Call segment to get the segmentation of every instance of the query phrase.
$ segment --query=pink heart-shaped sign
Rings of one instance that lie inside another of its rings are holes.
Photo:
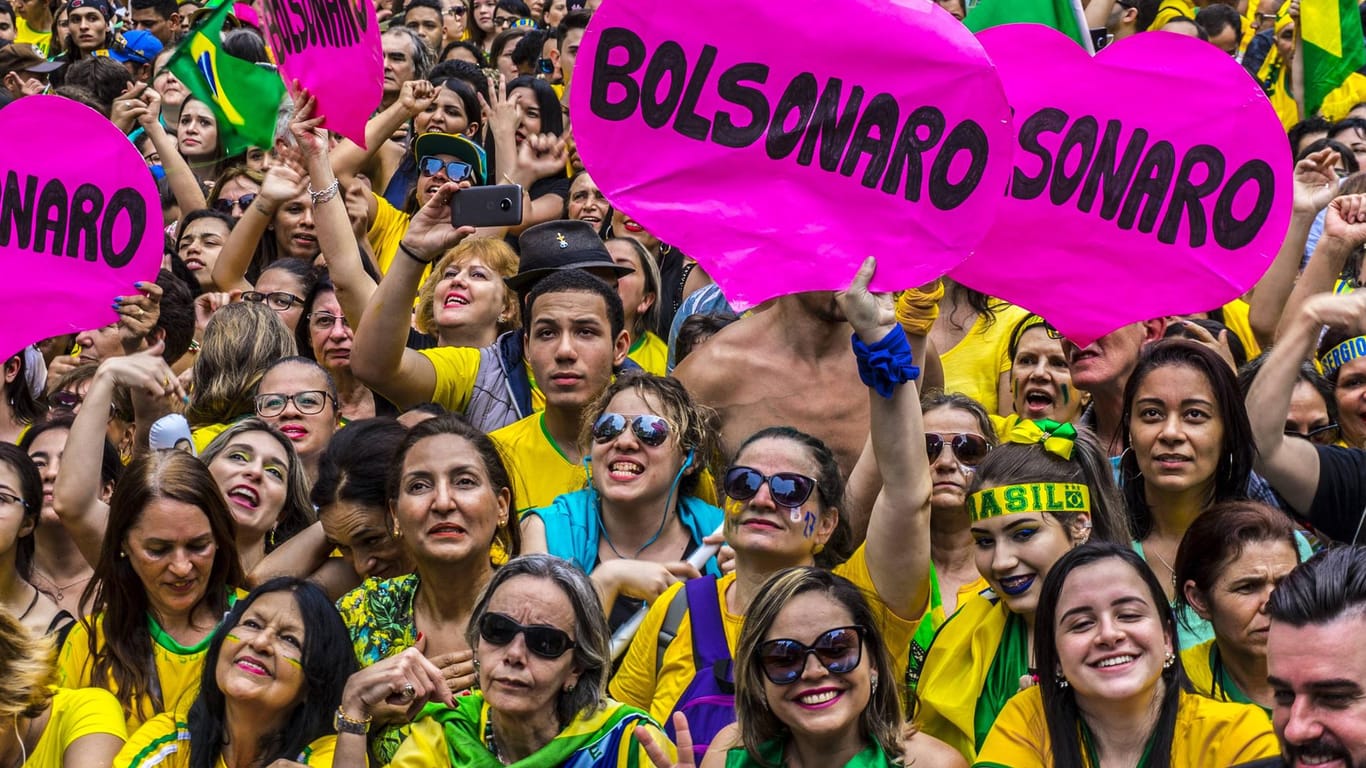
[[[985,30],[978,36],[999,69],[1016,119],[1015,167],[1000,215],[984,241],[951,275],[960,282],[1038,313],[1076,343],[1084,345],[1125,324],[1160,316],[1213,310],[1243,293],[1266,271],[1281,243],[1290,217],[1292,160],[1281,123],[1255,81],[1236,61],[1208,43],[1171,33],[1146,33],[1121,40],[1091,58],[1072,39],[1039,25],[1009,25]]]
[[[986,232],[1008,178],[1012,141],[1006,99],[992,66],[976,39],[950,15],[926,0],[857,0],[839,4],[835,17],[847,34],[832,35],[815,14],[783,4],[758,2],[725,5],[716,20],[693,4],[606,2],[595,14],[579,50],[570,94],[575,137],[585,164],[609,199],[653,233],[699,260],[739,308],[785,293],[844,288],[866,255],[881,257],[874,289],[904,288],[934,279],[962,260]]]
[[[27,345],[52,336],[103,326],[119,319],[110,306],[116,296],[135,293],[134,282],[154,280],[161,265],[164,240],[160,200],[154,180],[138,150],[112,123],[90,108],[59,96],[26,96],[0,111],[0,135],[10,137],[11,151],[0,153],[0,272],[14,279],[0,287],[0,301],[5,321],[0,324],[0,355],[10,355]]]

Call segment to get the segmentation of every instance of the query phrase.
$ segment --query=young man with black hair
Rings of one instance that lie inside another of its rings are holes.
[[[436,57],[441,51],[444,37],[443,10],[438,0],[409,0],[404,11],[402,25],[417,33],[424,41],[432,56]]]
[[[159,40],[163,47],[169,47],[180,38],[181,18],[177,0],[131,0],[131,28],[149,32]]]

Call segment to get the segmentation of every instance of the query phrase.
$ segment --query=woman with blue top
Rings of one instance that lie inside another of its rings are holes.
[[[1301,561],[1294,525],[1284,513],[1256,501],[1234,501],[1215,505],[1193,522],[1182,541],[1175,562],[1180,604],[1189,607],[1198,618],[1211,626],[1213,638],[1181,652],[1182,664],[1194,692],[1217,700],[1259,705],[1269,713],[1275,696],[1267,678],[1267,639],[1270,619],[1264,610],[1273,590]]]
[[[605,390],[585,419],[583,439],[593,468],[590,488],[558,497],[551,506],[530,510],[522,521],[523,551],[546,552],[571,560],[591,576],[602,597],[614,629],[638,611],[640,600],[652,600],[677,580],[701,575],[683,560],[723,523],[724,511],[696,497],[700,476],[714,454],[714,429],[709,428],[710,411],[696,404],[678,380],[643,374],[621,376]],[[721,575],[714,556],[703,569],[710,575]]]
[[[1146,347],[1126,386],[1120,436],[1126,446],[1120,462],[1121,481],[1137,550],[1157,576],[1178,613],[1178,640],[1183,650],[1213,637],[1209,624],[1175,603],[1178,590],[1174,566],[1179,544],[1192,523],[1215,503],[1245,498],[1255,450],[1248,415],[1233,371],[1219,355],[1197,342],[1169,338]]]

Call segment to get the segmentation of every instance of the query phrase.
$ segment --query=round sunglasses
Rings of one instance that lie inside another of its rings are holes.
[[[787,508],[796,508],[804,504],[816,487],[817,481],[813,478],[796,473],[782,472],[767,476],[752,467],[738,466],[727,471],[723,483],[723,490],[729,498],[738,501],[744,501],[754,498],[765,483],[769,485],[770,496],[776,505]]]
[[[979,435],[964,433],[952,434],[948,433],[940,434],[926,432],[925,437],[928,460],[931,464],[936,461],[945,445],[949,446],[958,462],[966,466],[977,466],[992,448],[985,438]]]
[[[646,445],[652,447],[658,447],[667,440],[671,431],[669,423],[664,417],[651,414],[631,416],[608,412],[599,417],[594,424],[592,434],[594,441],[601,444],[614,440],[629,427],[636,438]]]
[[[821,635],[809,646],[793,639],[776,639],[761,643],[758,649],[759,664],[765,676],[775,685],[784,686],[792,684],[802,676],[808,655],[814,654],[821,665],[832,674],[848,673],[858,667],[861,661],[864,631],[863,626],[847,626],[829,630]]]
[[[518,634],[524,635],[527,650],[537,656],[547,659],[557,659],[577,645],[566,632],[557,628],[540,625],[525,626],[502,613],[485,613],[480,619],[478,626],[480,638],[491,645],[505,646],[511,643]]]

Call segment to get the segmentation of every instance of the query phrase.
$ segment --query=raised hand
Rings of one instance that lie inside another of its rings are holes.
[[[868,289],[876,269],[876,258],[868,257],[861,265],[848,289],[837,293],[836,300],[847,320],[865,343],[873,343],[881,339],[896,323],[894,303],[890,293],[873,294]]]
[[[646,728],[639,726],[635,727],[634,734],[637,740],[645,750],[655,768],[696,768],[692,742],[688,723],[685,715],[680,712],[674,714],[673,721],[677,738],[678,760],[672,759],[665,748],[657,742]]]
[[[159,304],[162,293],[162,288],[153,282],[140,281],[134,284],[139,293],[115,297],[114,309],[120,316],[118,323],[120,342],[125,353],[130,354],[137,351],[143,347],[147,337],[155,327],[159,319]]]
[[[1366,243],[1366,194],[1344,195],[1334,198],[1328,207],[1324,225],[1324,238],[1332,238],[1342,241],[1353,249]]]
[[[428,80],[414,79],[404,83],[399,96],[399,102],[402,108],[411,118],[426,111],[439,95],[441,88],[434,86]]]
[[[420,259],[430,262],[441,256],[444,252],[475,232],[475,228],[470,226],[454,227],[451,221],[451,201],[460,190],[469,187],[469,182],[446,182],[413,217],[399,247],[405,247]]]
[[[1338,190],[1338,178],[1334,169],[1340,159],[1339,153],[1329,148],[1311,154],[1296,164],[1293,176],[1293,205],[1296,213],[1315,215],[1331,203]]]

